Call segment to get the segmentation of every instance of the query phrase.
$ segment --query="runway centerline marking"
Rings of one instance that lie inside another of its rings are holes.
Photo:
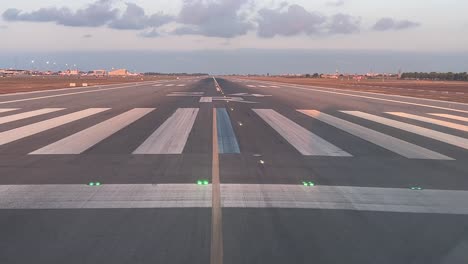
[[[217,130],[217,113],[216,109],[213,109],[213,120],[212,135],[213,139],[212,146],[212,219],[212,229],[210,263],[213,264],[223,264],[223,243],[222,222],[221,199],[221,193],[219,169],[218,137]]]

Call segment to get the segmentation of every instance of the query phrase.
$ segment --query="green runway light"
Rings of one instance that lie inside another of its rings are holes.
[[[90,182],[88,185],[90,186],[94,186],[94,182]]]
[[[303,185],[308,187],[312,187],[315,186],[315,183],[311,182],[302,182]]]
[[[421,187],[415,186],[417,187],[412,187],[409,189],[414,190],[423,190],[423,188]]]
[[[207,180],[197,180],[197,185],[208,185],[209,183],[209,181]]]
[[[101,183],[99,182],[90,182],[89,181],[88,186],[101,186]]]

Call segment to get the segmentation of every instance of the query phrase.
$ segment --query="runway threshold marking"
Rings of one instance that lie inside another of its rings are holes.
[[[170,117],[150,136],[132,153],[134,154],[180,154],[182,153],[199,111],[199,108],[180,108]]]
[[[0,124],[3,124],[16,121],[46,114],[59,111],[65,109],[63,108],[42,108],[44,109],[35,110],[16,114],[3,117],[0,117]]]
[[[340,111],[347,114],[365,119],[382,124],[402,130],[432,139],[440,141],[461,148],[468,149],[468,139],[444,133],[437,131],[414,125],[409,124],[402,122],[374,115],[363,112],[357,111]]]
[[[10,130],[0,133],[0,145],[2,145],[21,139],[31,136],[44,131],[70,123],[77,120],[109,110],[109,108],[90,108],[85,110],[84,110],[61,116],[28,125]]]
[[[454,123],[426,117],[411,114],[400,112],[385,112],[388,114],[396,116],[410,119],[423,122],[434,124],[441,126],[447,127],[453,129],[468,132],[468,126],[463,125]]]
[[[303,155],[310,156],[324,156],[347,157],[351,157],[352,155],[337,147],[292,121],[272,109],[253,109],[253,111],[297,150]]]
[[[223,264],[223,243],[222,222],[221,199],[221,192],[219,170],[219,163],[218,140],[217,111],[213,107],[213,124],[212,131],[213,135],[212,150],[212,218],[211,243],[210,264]]]
[[[18,108],[3,108],[5,109],[0,109],[0,113],[3,113],[13,111],[18,110]]]
[[[98,143],[131,124],[154,110],[154,108],[136,108],[100,123],[89,128],[81,131],[63,139],[28,154],[36,155],[67,154],[79,154],[87,150]]]
[[[468,118],[467,117],[463,117],[454,115],[446,114],[433,113],[429,113],[429,115],[430,115],[446,118],[460,121],[467,122],[468,122]]]
[[[300,112],[308,116],[321,121],[344,131],[369,142],[408,158],[413,159],[423,159],[446,160],[453,160],[452,158],[430,150],[382,133],[335,117],[315,110],[297,110]]]

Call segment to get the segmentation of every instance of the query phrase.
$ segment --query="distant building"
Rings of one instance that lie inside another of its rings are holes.
[[[110,76],[125,76],[129,75],[129,72],[125,69],[119,69],[111,71],[107,74]]]
[[[105,70],[94,70],[92,73],[92,75],[97,76],[104,76],[108,75],[108,72]]]
[[[30,74],[30,72],[26,70],[10,69],[0,69],[0,74],[3,76],[7,76],[22,75],[26,75]]]
[[[79,71],[77,70],[72,70],[68,69],[68,70],[61,72],[60,75],[68,75],[66,76],[75,75],[79,75]]]

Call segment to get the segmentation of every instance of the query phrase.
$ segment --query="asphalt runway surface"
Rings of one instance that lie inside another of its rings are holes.
[[[355,263],[445,263],[468,263],[468,104],[316,87],[237,79],[233,77],[205,77],[57,90],[0,96],[0,263]]]

